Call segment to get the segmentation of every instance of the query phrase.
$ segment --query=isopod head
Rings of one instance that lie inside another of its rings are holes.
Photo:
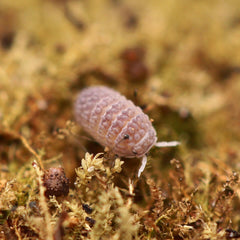
[[[114,153],[121,157],[131,158],[135,157],[139,158],[146,154],[155,144],[157,140],[156,133],[155,129],[152,127],[151,123],[148,118],[145,114],[140,114],[138,117],[133,119],[128,122],[127,127],[124,128],[121,133],[117,136],[113,150]]]

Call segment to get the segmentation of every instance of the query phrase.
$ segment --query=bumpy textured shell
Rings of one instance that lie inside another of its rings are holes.
[[[134,157],[141,157],[149,151],[151,147],[155,144],[157,139],[156,132],[151,123],[148,116],[142,112],[140,108],[134,105],[132,101],[128,100],[123,96],[117,92],[109,88],[101,86],[94,87],[90,87],[85,89],[79,94],[75,103],[75,116],[77,121],[84,129],[87,132],[98,142],[102,145],[108,147],[116,154],[121,157],[125,157],[129,158]]]
[[[44,175],[43,176],[43,181],[44,185],[46,188],[45,194],[48,198],[51,195],[59,196],[66,195],[64,196],[68,195],[69,191],[69,180],[66,176],[63,168],[61,167],[52,167],[45,171]]]

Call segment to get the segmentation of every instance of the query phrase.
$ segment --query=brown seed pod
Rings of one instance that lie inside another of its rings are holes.
[[[44,172],[43,181],[45,188],[46,186],[45,196],[48,197],[51,195],[55,195],[56,197],[64,195],[64,196],[68,195],[69,189],[69,180],[65,175],[64,169],[61,167],[53,167],[51,168],[50,168]]]
[[[101,86],[97,86],[95,87],[90,87],[83,90],[78,96],[75,105],[75,116],[78,123],[97,141],[103,146],[105,146],[112,150],[116,154],[121,157],[131,158],[136,157],[138,158],[143,157],[143,162],[138,174],[139,176],[144,168],[147,161],[145,155],[155,144],[160,147],[165,146],[176,146],[179,142],[172,142],[168,143],[164,142],[156,143],[157,140],[156,133],[148,116],[138,107],[134,105],[132,101],[128,100],[119,93],[109,88]]]
[[[137,82],[142,82],[146,80],[149,75],[149,70],[147,66],[144,61],[145,55],[145,49],[141,47],[135,47],[131,48],[128,48],[122,52],[121,57],[121,58],[123,62],[123,68],[125,75],[126,79],[130,81]]]

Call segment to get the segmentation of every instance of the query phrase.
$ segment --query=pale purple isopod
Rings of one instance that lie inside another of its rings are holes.
[[[78,96],[74,107],[76,120],[84,129],[87,132],[98,142],[103,146],[107,146],[111,150],[120,157],[132,158],[135,157],[139,158],[143,157],[141,166],[138,172],[139,177],[145,167],[147,160],[146,154],[154,145],[159,147],[174,146],[180,144],[176,141],[170,142],[157,142],[156,132],[148,116],[138,107],[134,105],[132,101],[128,100],[123,96],[117,92],[107,87],[101,86],[96,86],[87,88],[81,91]]]

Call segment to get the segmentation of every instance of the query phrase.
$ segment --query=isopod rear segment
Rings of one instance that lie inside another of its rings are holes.
[[[138,158],[143,157],[142,165],[139,170],[138,174],[139,176],[144,169],[147,161],[145,156],[148,151],[155,145],[159,147],[174,146],[178,145],[178,142],[160,142],[156,143],[157,139],[156,132],[148,116],[138,107],[134,105],[132,101],[128,100],[119,93],[107,87],[101,86],[92,87],[86,88],[80,92],[75,103],[74,109],[76,121],[82,126],[84,130],[90,134],[93,138],[103,146],[107,147],[120,157],[131,158],[136,157]]]

